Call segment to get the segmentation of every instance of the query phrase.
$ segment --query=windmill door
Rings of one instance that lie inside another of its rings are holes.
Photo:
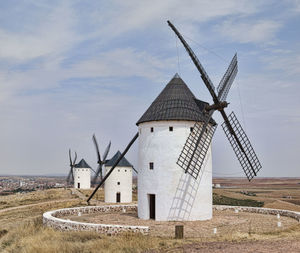
[[[76,188],[80,188],[80,183],[79,182],[77,186],[79,186]]]
[[[151,219],[155,219],[155,194],[149,194],[149,218]]]
[[[121,198],[121,194],[122,193],[118,192],[116,194],[116,202],[119,203],[120,203]]]

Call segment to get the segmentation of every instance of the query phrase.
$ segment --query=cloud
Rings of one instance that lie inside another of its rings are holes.
[[[0,28],[0,38],[1,42],[0,53],[0,59],[6,60],[10,63],[13,63],[29,61],[35,58],[47,56],[55,54],[58,55],[64,51],[70,49],[74,43],[78,42],[79,36],[76,35],[72,28],[75,24],[75,18],[70,5],[65,1],[56,6],[50,8],[46,8],[45,15],[40,17],[28,24],[20,25],[19,30],[8,30],[4,28]]]
[[[108,41],[113,38],[135,31],[164,31],[168,30],[166,23],[167,20],[170,20],[184,28],[185,34],[195,38],[196,33],[192,31],[202,32],[199,28],[207,22],[220,18],[235,15],[247,16],[258,12],[267,1],[251,1],[241,0],[223,1],[219,0],[209,1],[201,1],[193,0],[188,2],[177,0],[168,0],[164,1],[156,0],[150,2],[136,0],[132,1],[112,1],[112,8],[108,9],[100,8],[94,8],[89,15],[91,17],[89,21],[91,25],[98,28],[98,32],[94,33],[95,37],[102,33],[104,40]]]
[[[249,1],[243,0],[221,1],[157,1],[91,1],[87,2],[66,0],[46,2],[29,1],[7,6],[0,2],[1,7],[0,28],[0,116],[1,120],[0,133],[3,171],[8,168],[17,173],[23,172],[26,167],[30,173],[67,172],[67,151],[70,146],[89,161],[95,161],[95,153],[90,136],[95,131],[101,143],[106,143],[112,138],[113,150],[122,149],[133,136],[136,129],[135,122],[178,68],[174,35],[167,25],[165,20],[170,19],[183,34],[222,56],[230,62],[231,54],[237,49],[239,57],[239,75],[246,114],[249,122],[254,124],[259,120],[259,126],[254,125],[250,130],[260,133],[259,144],[261,148],[269,145],[265,139],[272,139],[267,126],[272,126],[273,136],[279,136],[283,126],[276,121],[284,122],[284,127],[291,122],[295,125],[293,129],[299,128],[299,118],[288,111],[298,113],[296,76],[290,77],[298,73],[295,66],[299,65],[299,60],[294,50],[282,47],[282,33],[278,32],[281,28],[285,29],[282,16],[272,16],[280,5],[285,7],[284,13],[288,13],[286,4],[280,4],[273,10],[272,5],[273,1]],[[202,99],[209,95],[200,79],[199,74],[181,45],[177,44],[182,57],[180,61],[181,75],[192,90]],[[195,52],[205,60],[204,65],[214,81],[220,67],[222,76],[225,67],[223,62],[202,49]],[[268,147],[266,157],[283,157]],[[264,47],[259,46],[271,41],[277,41],[276,47]],[[230,97],[231,107],[237,107],[238,100]],[[136,149],[129,157],[130,161],[136,160]],[[226,165],[230,168],[232,163],[226,159]],[[234,87],[229,96],[235,96]],[[260,45],[254,48],[250,43]],[[191,44],[192,48],[197,50],[197,46]],[[216,153],[215,157],[219,158],[221,153]],[[21,154],[16,160],[16,154]],[[285,40],[290,43],[288,36]]]
[[[275,54],[266,56],[262,56],[261,58],[267,69],[272,70],[274,70],[282,74],[285,73],[284,77],[285,76],[286,78],[286,75],[300,77],[300,67],[299,69],[300,63],[300,52],[295,51],[293,52],[288,52],[284,54]]]
[[[219,25],[215,25],[216,32],[220,32],[224,36],[235,42],[244,43],[270,43],[275,40],[275,36],[279,29],[282,25],[278,22],[270,20],[251,21],[240,23],[237,21],[232,20],[228,20]]]
[[[164,58],[155,56],[144,51],[140,51],[130,48],[118,48],[100,54],[99,56],[82,61],[73,65],[69,70],[70,76],[72,75],[75,77],[124,77],[137,76],[154,80],[160,79],[164,71],[169,68],[173,66],[176,62],[175,57],[168,58]]]

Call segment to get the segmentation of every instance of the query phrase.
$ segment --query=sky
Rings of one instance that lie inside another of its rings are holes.
[[[237,51],[239,71],[227,98],[230,104],[226,112],[234,111],[245,130],[263,166],[258,176],[267,177],[300,177],[299,159],[300,147],[300,31],[300,0],[274,1],[270,0],[256,1],[234,0],[229,1],[179,0],[84,1],[72,0],[35,1],[35,0],[0,1],[0,174],[68,174],[68,149],[76,150],[79,158],[84,158],[95,170],[96,166],[96,155],[91,136],[96,134],[102,154],[111,139],[112,145],[109,158],[118,150],[122,151],[137,131],[136,123],[152,102],[175,74],[179,74],[197,98],[212,103],[211,98],[190,58],[171,29],[167,26],[167,20],[173,22],[197,55],[216,87],[233,57]],[[213,140],[213,176],[245,176],[221,127],[222,119],[216,112],[213,117],[219,125]],[[137,142],[125,157],[137,168]]]

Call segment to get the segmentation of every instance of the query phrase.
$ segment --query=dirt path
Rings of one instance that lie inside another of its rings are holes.
[[[26,208],[34,206],[49,204],[53,203],[57,203],[69,201],[74,201],[78,199],[63,199],[61,200],[55,200],[49,201],[38,203],[31,204],[25,205],[23,205],[12,207],[7,208],[3,209],[0,210],[0,213],[8,212],[9,211],[19,209]]]
[[[86,201],[87,199],[87,197],[82,193],[76,189],[74,188],[69,189],[71,190],[71,194],[74,195],[78,196],[79,198]]]

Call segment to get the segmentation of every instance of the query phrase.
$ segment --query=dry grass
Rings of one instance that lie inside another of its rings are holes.
[[[68,189],[50,189],[46,190],[40,190],[28,193],[21,194],[21,193],[14,194],[12,195],[0,196],[0,209],[4,209],[6,208],[18,206],[31,204],[54,200],[69,199],[76,198],[76,196],[72,195],[70,190]]]
[[[282,240],[299,241],[300,235],[300,225],[291,226],[286,229],[284,228],[280,231],[274,231],[258,232],[250,227],[245,232],[234,231],[231,233],[223,233],[214,237],[206,238],[201,237],[193,238],[186,238],[182,240],[176,240],[171,237],[147,236],[127,234],[114,237],[103,236],[92,232],[60,232],[47,228],[42,225],[42,212],[59,208],[86,205],[86,202],[77,198],[71,194],[69,190],[59,189],[52,190],[40,191],[19,195],[4,196],[0,198],[0,202],[3,201],[0,208],[38,203],[38,205],[25,206],[7,211],[0,211],[0,252],[9,253],[16,253],[57,252],[62,253],[77,252],[88,253],[99,252],[136,252],[153,251],[158,252],[173,248],[181,249],[183,245],[190,245],[211,242],[240,242],[258,240],[269,240],[271,244],[273,240]],[[278,208],[284,208],[291,209],[298,205],[286,202],[282,198],[283,195],[292,195],[294,199],[300,198],[300,193],[299,189],[282,189],[281,193],[279,188],[271,189],[249,188],[249,191],[259,191],[255,197],[251,197],[238,193],[239,189],[217,189],[218,194],[243,199],[247,198],[259,201],[263,201],[268,205],[276,201],[274,204]],[[96,199],[103,200],[103,189],[96,194]],[[92,190],[88,191],[82,191],[83,194],[90,194]],[[52,201],[65,199],[67,199],[61,202],[54,202]]]
[[[204,242],[238,242],[251,239],[254,240],[275,239],[282,236],[291,237],[291,231],[299,239],[300,231],[299,226],[291,229],[292,230],[276,234],[260,234],[260,235],[244,233],[237,233],[228,235],[218,236],[211,238],[192,238],[181,240],[177,240],[170,238],[164,238],[131,234],[124,234],[120,236],[114,237],[103,236],[92,232],[59,232],[42,226],[41,218],[35,218],[30,221],[24,222],[4,235],[0,239],[1,244],[0,251],[6,253],[30,253],[41,252],[50,253],[54,252],[67,253],[80,252],[84,253],[103,252],[141,252],[152,249],[160,251],[170,248],[179,247],[185,244]]]

